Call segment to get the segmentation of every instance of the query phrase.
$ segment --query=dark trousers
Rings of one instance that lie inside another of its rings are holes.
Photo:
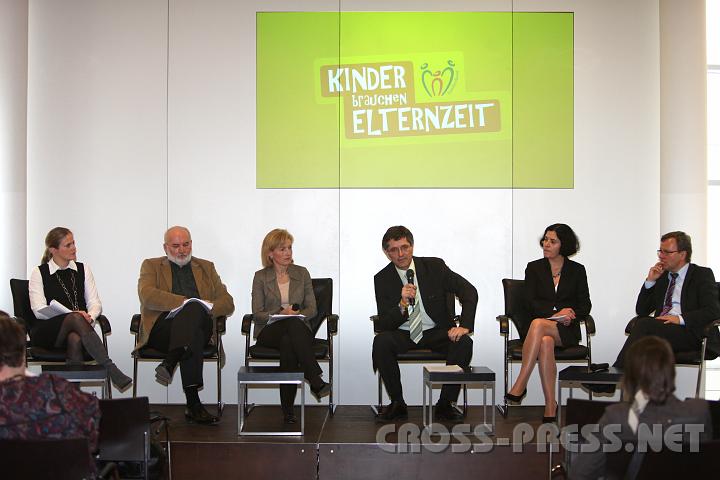
[[[304,323],[299,318],[287,318],[265,326],[258,335],[257,344],[263,346],[280,350],[280,367],[285,370],[292,371],[300,369],[313,388],[317,388],[322,385],[320,377],[322,370],[317,361],[312,347],[313,337],[312,333]],[[280,389],[281,406],[284,412],[291,413],[293,408],[295,396],[297,391],[297,386],[292,384],[288,385],[281,384]]]
[[[196,386],[200,388],[203,384],[203,349],[208,343],[212,334],[212,319],[208,312],[199,304],[195,302],[190,302],[172,318],[167,318],[167,312],[161,315],[152,328],[148,341],[149,346],[165,353],[184,347],[186,351],[179,363],[183,387]]]
[[[651,335],[660,337],[666,339],[671,345],[674,352],[690,351],[699,350],[701,346],[700,342],[686,326],[671,324],[664,324],[663,321],[655,319],[654,317],[639,317],[624,344],[613,366],[619,368],[623,368],[625,360],[625,356],[628,349],[631,345],[641,338]]]
[[[472,355],[473,341],[468,335],[462,336],[458,342],[451,342],[448,336],[448,330],[443,328],[435,328],[423,331],[423,336],[419,343],[415,344],[410,338],[409,332],[404,330],[385,331],[378,334],[374,337],[372,354],[374,368],[379,371],[391,400],[404,402],[397,355],[416,348],[427,349],[446,354],[448,365],[457,365],[464,368],[469,366]],[[440,398],[440,402],[451,402],[457,400],[460,389],[460,384],[447,384],[442,387]]]

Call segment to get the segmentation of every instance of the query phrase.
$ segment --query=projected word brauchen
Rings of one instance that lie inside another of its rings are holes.
[[[428,63],[423,63],[418,74],[423,90],[429,98],[439,100],[426,103],[417,103],[415,91],[415,72],[412,62],[405,61],[321,66],[320,76],[322,97],[342,96],[343,100],[345,136],[350,139],[402,136],[435,135],[466,133],[496,132],[500,130],[500,102],[496,99],[443,101],[443,97],[452,92],[457,79],[457,74],[453,60],[449,60],[442,68],[432,69]]]

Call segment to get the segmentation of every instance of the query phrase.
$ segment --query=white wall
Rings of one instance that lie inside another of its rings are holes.
[[[593,342],[596,361],[613,361],[622,341],[624,324],[632,314],[636,292],[653,259],[659,233],[659,68],[658,1],[586,1],[447,2],[442,8],[464,10],[508,9],[575,12],[575,190],[255,190],[255,11],[299,9],[297,2],[171,1],[168,13],[165,1],[32,1],[30,9],[28,107],[28,270],[37,263],[46,230],[61,223],[75,230],[81,258],[93,266],[107,314],[115,327],[109,343],[116,361],[129,371],[132,340],[127,328],[131,314],[139,310],[135,285],[141,259],[161,254],[162,233],[169,224],[186,224],[193,232],[195,255],[214,260],[236,303],[237,313],[230,319],[225,343],[228,360],[222,377],[225,401],[236,402],[235,372],[242,361],[244,338],[240,333],[240,316],[250,310],[250,281],[259,264],[259,244],[267,230],[281,225],[295,234],[295,262],[308,266],[313,276],[335,278],[335,310],[341,315],[337,351],[338,404],[373,403],[376,381],[371,368],[372,329],[368,317],[375,312],[372,275],[386,264],[379,241],[388,225],[402,223],[414,230],[417,255],[441,256],[480,290],[473,363],[488,365],[502,378],[502,343],[495,318],[502,308],[501,277],[522,277],[525,264],[541,255],[536,242],[546,225],[562,220],[576,228],[583,245],[577,260],[587,265],[598,333]],[[155,401],[183,402],[178,380],[168,391],[153,382],[152,365],[143,366],[139,391]],[[341,9],[437,10],[437,2],[341,2]],[[403,368],[407,401],[420,403],[420,368]],[[214,377],[208,364],[203,401],[214,401]],[[303,9],[337,10],[337,1],[303,2]],[[278,402],[276,390],[253,394],[256,400]],[[541,403],[540,389],[531,387],[528,403]],[[401,213],[399,206],[411,202],[413,214]]]
[[[0,223],[3,233],[3,246],[0,250],[0,269],[4,283],[10,278],[25,278],[26,183],[25,165],[26,161],[27,87],[28,37],[28,0],[0,0]],[[12,301],[7,282],[0,290],[0,309],[12,314]]]

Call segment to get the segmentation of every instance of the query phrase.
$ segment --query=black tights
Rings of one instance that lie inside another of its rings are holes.
[[[68,363],[82,363],[84,360],[82,345],[82,336],[90,332],[94,332],[93,328],[81,314],[73,312],[66,315],[63,321],[55,343],[55,347],[60,348],[66,342],[66,358]]]

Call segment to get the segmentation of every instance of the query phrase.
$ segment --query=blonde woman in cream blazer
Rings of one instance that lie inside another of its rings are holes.
[[[292,252],[293,236],[284,229],[274,229],[266,235],[261,248],[261,260],[264,268],[255,273],[252,288],[252,308],[255,325],[254,335],[258,345],[280,350],[280,367],[289,370],[302,370],[310,385],[311,391],[318,400],[330,393],[331,386],[322,380],[322,371],[315,357],[312,346],[313,336],[309,321],[318,313],[310,275],[307,269],[293,263]],[[295,385],[280,385],[280,396],[284,422],[290,424],[297,422],[294,412],[294,401],[297,388]],[[273,319],[272,315],[289,315],[281,319]]]

